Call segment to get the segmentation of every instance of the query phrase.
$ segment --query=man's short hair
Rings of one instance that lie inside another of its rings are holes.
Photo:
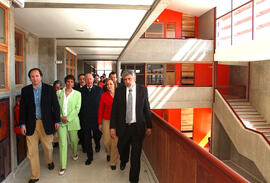
[[[56,84],[60,84],[61,87],[62,83],[60,80],[55,80],[53,84],[53,86],[54,88]]]
[[[116,72],[112,71],[111,73],[110,71],[109,77],[112,75],[116,74]]]
[[[136,75],[134,71],[135,70],[125,70],[122,74],[122,78],[124,78],[129,75],[134,76],[132,77],[136,77]]]
[[[78,81],[81,76],[86,76],[84,75],[86,74],[82,73],[78,75]]]
[[[38,68],[33,68],[31,69],[30,69],[28,73],[28,77],[31,78],[30,75],[32,71],[37,70],[42,78],[43,74],[42,71]]]

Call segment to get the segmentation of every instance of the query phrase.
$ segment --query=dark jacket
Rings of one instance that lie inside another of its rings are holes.
[[[116,89],[115,94],[114,100],[112,106],[111,116],[110,121],[110,127],[112,130],[112,128],[116,129],[116,135],[120,137],[124,135],[124,132],[126,124],[126,87],[127,86],[123,85]],[[148,98],[148,92],[146,87],[138,85],[136,85],[136,121],[137,125],[138,133],[141,137],[145,135],[145,129],[148,128],[152,128],[151,117],[151,113]]]
[[[103,92],[101,88],[97,86],[93,85],[93,86],[90,93],[86,85],[80,89],[82,99],[81,97],[82,104],[81,102],[81,107],[79,115],[82,129],[85,130],[93,129],[97,129],[98,127],[98,113],[99,103],[101,95]]]
[[[60,110],[56,94],[52,86],[42,83],[41,102],[41,111],[42,121],[44,128],[46,134],[53,134],[55,131],[55,124],[56,122],[60,122]],[[33,86],[32,84],[24,87],[21,91],[20,111],[19,118],[19,124],[21,125],[25,125],[26,127],[26,136],[30,136],[34,133],[36,125],[35,104],[34,99]]]

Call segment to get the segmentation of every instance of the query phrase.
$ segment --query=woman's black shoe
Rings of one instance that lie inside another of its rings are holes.
[[[110,159],[110,156],[108,154],[107,156],[107,160],[109,163]]]
[[[112,171],[113,170],[116,170],[116,166],[111,166]]]

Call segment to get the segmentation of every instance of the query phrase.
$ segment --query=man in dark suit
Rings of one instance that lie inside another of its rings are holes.
[[[79,114],[81,122],[81,126],[84,134],[84,147],[87,153],[87,159],[85,163],[86,165],[90,165],[93,159],[92,141],[92,137],[94,138],[95,144],[95,151],[98,152],[100,151],[100,143],[101,135],[102,135],[98,128],[98,111],[100,98],[103,91],[100,87],[93,85],[94,78],[93,78],[92,74],[88,73],[85,76],[86,85],[85,86],[81,88],[80,93],[81,91],[82,100],[81,109]]]
[[[56,94],[52,86],[42,83],[42,74],[41,70],[37,68],[34,68],[29,71],[28,75],[33,84],[24,87],[21,92],[20,113],[19,117],[20,129],[21,133],[26,136],[27,145],[28,149],[27,155],[30,162],[31,172],[29,183],[34,183],[38,181],[40,176],[40,170],[39,157],[38,144],[40,139],[44,152],[44,159],[48,165],[48,169],[50,170],[54,169],[54,165],[52,156],[53,150],[52,144],[53,140],[53,133],[58,129],[59,125],[60,119],[60,110]]]
[[[114,139],[116,134],[119,139],[118,144],[118,148],[120,156],[121,163],[120,164],[120,169],[123,171],[129,159],[129,155],[130,147],[131,145],[131,165],[130,169],[129,178],[130,182],[134,183],[139,181],[140,165],[140,158],[142,149],[142,145],[145,134],[147,135],[151,135],[151,130],[152,126],[151,119],[151,113],[148,100],[148,93],[146,88],[135,83],[136,79],[134,71],[126,71],[123,73],[123,77],[125,85],[121,86],[116,89],[115,95],[112,107],[110,123],[111,135]]]

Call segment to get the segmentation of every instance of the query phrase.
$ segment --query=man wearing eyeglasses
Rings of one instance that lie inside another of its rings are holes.
[[[48,165],[49,170],[54,170],[53,156],[53,149],[52,145],[53,139],[53,133],[58,129],[59,125],[60,119],[60,110],[56,94],[52,86],[46,84],[42,82],[42,71],[38,68],[34,68],[29,71],[28,75],[32,83],[32,84],[24,87],[21,92],[20,113],[19,118],[20,130],[23,135],[26,135],[27,146],[28,150],[27,152],[27,156],[30,162],[31,172],[29,183],[34,183],[38,181],[40,176],[40,168],[39,155],[38,144],[40,140],[41,142],[44,153],[44,157],[45,161]]]

